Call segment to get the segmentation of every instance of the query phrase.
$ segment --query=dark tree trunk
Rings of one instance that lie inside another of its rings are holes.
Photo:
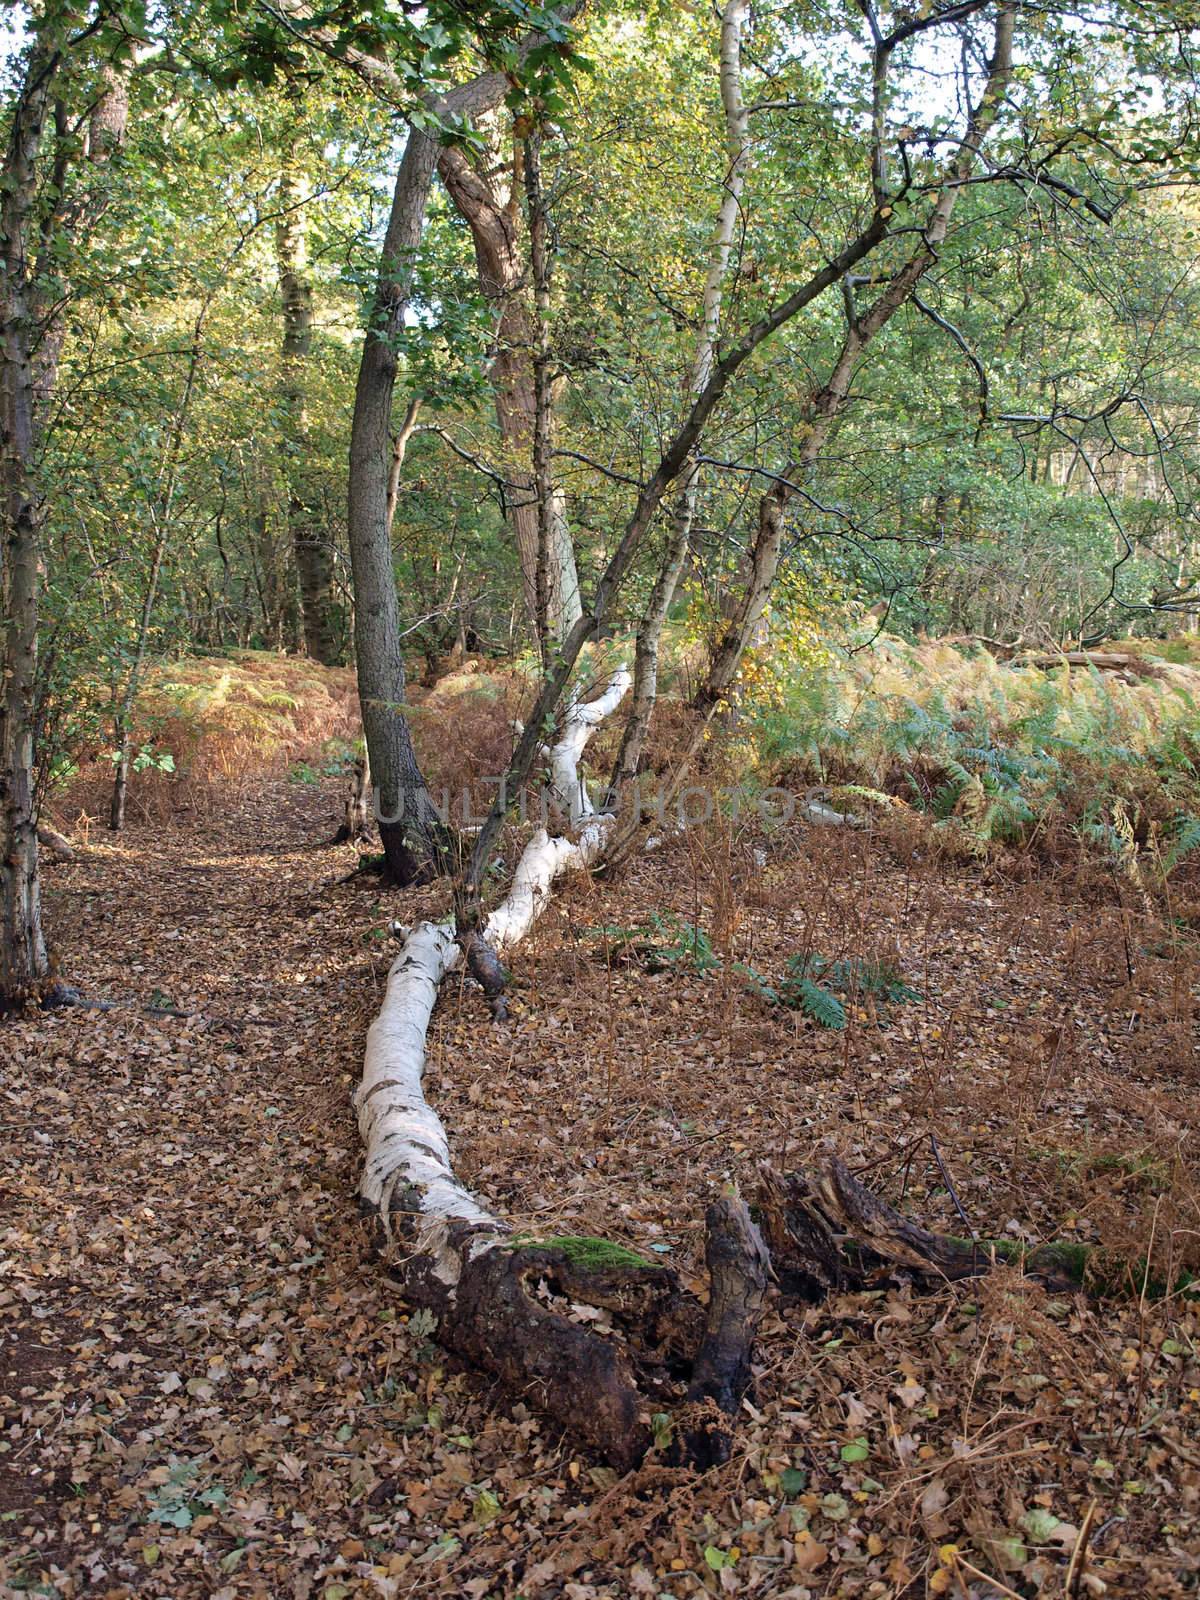
[[[295,160],[289,155],[281,172],[279,217],[276,239],[283,317],[281,380],[282,442],[289,534],[297,571],[306,654],[325,665],[336,665],[341,657],[341,632],[335,606],[332,545],[322,523],[311,467],[307,407],[307,377],[312,347],[312,290],[306,274],[306,232],[303,185]],[[293,101],[298,107],[299,94],[293,93]]]
[[[412,128],[398,174],[357,381],[350,447],[348,530],[355,601],[355,650],[360,701],[381,838],[389,875],[399,884],[409,884],[432,872],[438,856],[438,829],[404,713],[406,683],[390,530],[397,486],[392,482],[393,441],[391,419],[397,368],[395,342],[403,324],[429,195],[441,149],[436,139]],[[469,118],[500,103],[509,85],[501,73],[486,74],[443,97],[442,109]]]
[[[348,527],[355,599],[355,643],[359,694],[382,844],[389,875],[399,885],[411,884],[431,871],[436,853],[426,791],[405,714],[406,678],[400,642],[400,616],[389,533],[389,476],[392,453],[391,414],[397,367],[394,341],[403,323],[428,198],[437,162],[438,146],[433,139],[413,129],[399,171],[357,384],[351,436]]]

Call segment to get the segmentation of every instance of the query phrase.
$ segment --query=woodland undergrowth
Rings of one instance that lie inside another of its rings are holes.
[[[964,852],[918,806],[863,808],[870,827],[832,829],[721,816],[669,839],[613,880],[571,878],[512,962],[510,1018],[499,1026],[468,979],[449,986],[433,1016],[427,1079],[465,1181],[521,1233],[602,1239],[673,1266],[702,1293],[704,1203],[733,1183],[752,1199],[761,1163],[797,1171],[831,1138],[863,1181],[929,1227],[1021,1247],[1073,1242],[1093,1264],[1084,1295],[1050,1295],[1009,1265],[982,1280],[919,1293],[899,1278],[806,1307],[769,1306],[734,1460],[701,1479],[657,1463],[623,1480],[439,1350],[425,1314],[407,1312],[365,1250],[353,1200],[358,1154],[348,1096],[389,959],[397,900],[325,842],[341,788],[318,724],[313,747],[271,753],[275,773],[207,780],[205,806],[174,812],[169,849],[151,804],[117,842],[95,827],[78,859],[48,869],[47,914],[74,976],[116,1009],[57,1013],[10,1023],[3,1105],[0,1493],[1,1580],[13,1593],[184,1596],[602,1596],[963,1594],[1185,1596],[1195,1591],[1200,1540],[1200,1324],[1189,1280],[1200,1268],[1196,944],[1167,895],[1141,891],[1085,838],[1068,857],[1020,841]],[[464,741],[441,739],[452,781],[474,717],[500,748],[519,688],[469,672],[440,694]],[[805,977],[838,999],[839,1028],[782,999]],[[405,916],[445,913],[449,890],[440,884],[405,898]],[[138,775],[165,806],[180,776]]]

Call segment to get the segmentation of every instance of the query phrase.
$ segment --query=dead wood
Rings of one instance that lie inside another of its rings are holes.
[[[466,1238],[460,1241],[465,1265],[456,1284],[447,1286],[430,1268],[429,1258],[418,1253],[392,1266],[405,1299],[438,1315],[438,1342],[481,1369],[496,1375],[511,1394],[524,1399],[622,1472],[636,1468],[654,1442],[654,1417],[667,1412],[677,1398],[679,1370],[705,1324],[699,1301],[682,1289],[674,1272],[602,1241],[573,1239],[492,1243],[473,1256]],[[608,1312],[612,1332],[601,1333],[570,1315],[582,1305]]]
[[[67,862],[75,860],[77,856],[77,850],[65,836],[45,823],[39,823],[37,830],[38,845],[50,852],[52,860],[56,862]]]
[[[759,1163],[758,1221],[770,1252],[780,1291],[786,1298],[804,1300],[815,1304],[850,1281],[851,1268],[836,1239],[828,1218],[820,1211],[813,1200],[811,1183],[802,1175],[782,1176],[766,1162]]]
[[[487,998],[495,1021],[505,1021],[508,1017],[506,998],[507,974],[493,947],[472,928],[460,935],[458,941],[463,952],[468,970]]]
[[[370,813],[369,799],[370,781],[368,758],[365,754],[356,760],[352,769],[346,797],[343,821],[331,842],[335,844],[358,841],[366,835],[369,827]]]
[[[464,1264],[456,1284],[446,1284],[419,1248],[392,1267],[406,1301],[436,1313],[439,1343],[501,1380],[507,1391],[529,1402],[622,1472],[637,1467],[655,1441],[659,1419],[670,1419],[669,1462],[701,1470],[730,1459],[736,1418],[751,1377],[751,1352],[765,1303],[771,1269],[769,1253],[744,1201],[725,1197],[708,1207],[706,1257],[712,1282],[707,1313],[668,1267],[642,1260],[634,1253],[600,1240],[490,1241],[473,1255],[469,1227],[455,1246]],[[581,1306],[607,1313],[605,1332],[578,1317]],[[402,1212],[392,1212],[392,1240],[403,1231]],[[690,1371],[686,1400],[679,1392]]]
[[[725,1196],[708,1207],[706,1214],[706,1257],[711,1287],[705,1333],[695,1360],[687,1398],[693,1414],[682,1427],[679,1444],[681,1458],[699,1467],[728,1461],[732,1447],[732,1424],[751,1379],[751,1352],[764,1307],[772,1267],[767,1247],[744,1201]]]
[[[1080,1252],[1072,1246],[1050,1244],[1030,1249],[1012,1240],[970,1240],[932,1232],[898,1211],[859,1182],[837,1156],[829,1152],[814,1172],[781,1177],[764,1166],[760,1201],[765,1231],[775,1252],[781,1279],[803,1298],[814,1298],[813,1288],[860,1284],[896,1264],[925,1277],[956,1280],[984,1275],[1001,1262],[1011,1262],[1052,1290],[1067,1291],[1080,1287],[1084,1264]]]
[[[1034,667],[1046,671],[1062,667],[1089,667],[1139,678],[1161,678],[1166,675],[1158,664],[1133,653],[1091,650],[1071,650],[1063,652],[1050,652],[1028,653],[1013,658],[1013,665]]]

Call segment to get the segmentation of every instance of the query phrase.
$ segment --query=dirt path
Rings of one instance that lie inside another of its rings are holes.
[[[86,991],[127,1005],[28,1019],[0,1032],[0,1582],[7,1592],[66,1596],[551,1595],[995,1595],[943,1550],[952,1543],[1019,1594],[1058,1594],[1089,1503],[1096,1573],[1114,1594],[1185,1595],[1196,1586],[1200,1473],[1197,1318],[1189,1306],[1057,1304],[1011,1275],[929,1296],[885,1289],[769,1318],[742,1457],[700,1485],[652,1468],[625,1485],[542,1431],[535,1412],[453,1368],[395,1302],[377,1265],[364,1258],[352,1200],[357,1154],[348,1098],[388,951],[385,905],[366,882],[335,886],[353,857],[316,847],[337,807],[330,793],[279,782],[225,815],[130,833],[51,873],[47,916],[66,974]],[[467,1177],[520,1223],[619,1236],[696,1274],[704,1196],[732,1176],[750,1183],[755,1159],[798,1160],[828,1131],[929,1216],[954,1215],[927,1153],[933,1131],[979,1227],[1130,1240],[1193,1205],[1194,1025],[1172,954],[1146,955],[1142,995],[1111,981],[1113,918],[1023,886],[987,884],[843,841],[751,871],[744,858],[656,861],[614,891],[574,884],[517,966],[517,1020],[493,1029],[478,995],[450,994],[437,1013],[429,1073]],[[729,932],[735,954],[775,973],[788,950],[889,931],[904,944],[923,1005],[858,1016],[838,1035],[770,1010],[723,977],[653,977],[603,960],[585,930],[663,905]],[[1174,1011],[1148,1013],[1169,982],[1175,972]]]

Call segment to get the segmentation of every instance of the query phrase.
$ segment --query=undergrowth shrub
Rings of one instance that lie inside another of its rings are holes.
[[[215,786],[236,788],[267,775],[281,776],[299,763],[322,767],[341,761],[360,739],[356,688],[350,669],[324,667],[305,659],[247,650],[216,657],[190,657],[153,666],[135,705],[132,748],[145,759],[135,762],[130,787],[131,812],[161,819],[179,806],[205,807]],[[96,815],[104,813],[112,777],[111,749],[102,728],[92,728],[88,739],[63,752],[59,777],[68,807]]]
[[[834,802],[861,809],[905,808],[924,817],[956,852],[981,857],[998,848],[1048,848],[1064,834],[1113,857],[1113,840],[1127,828],[1137,864],[1134,876],[1147,892],[1189,862],[1194,864],[1200,839],[1200,672],[1190,665],[1156,662],[1149,674],[1128,682],[1090,667],[1043,671],[943,641],[905,642],[883,635],[870,648],[832,650],[827,664],[811,661],[789,679],[778,702],[746,706],[734,735],[758,783],[795,786],[816,782],[830,786]]]
[[[884,1005],[921,1001],[922,995],[907,983],[897,966],[877,958],[845,957],[832,959],[810,952],[790,956],[782,977],[774,983],[746,962],[732,962],[729,967],[748,991],[770,1005],[800,1011],[823,1028],[840,1031],[847,1024],[846,1006],[851,1000],[869,996]],[[600,942],[606,959],[635,959],[650,972],[687,971],[701,976],[720,972],[726,965],[703,929],[673,913],[654,911],[641,923],[630,925],[604,924],[587,929],[584,936]]]

